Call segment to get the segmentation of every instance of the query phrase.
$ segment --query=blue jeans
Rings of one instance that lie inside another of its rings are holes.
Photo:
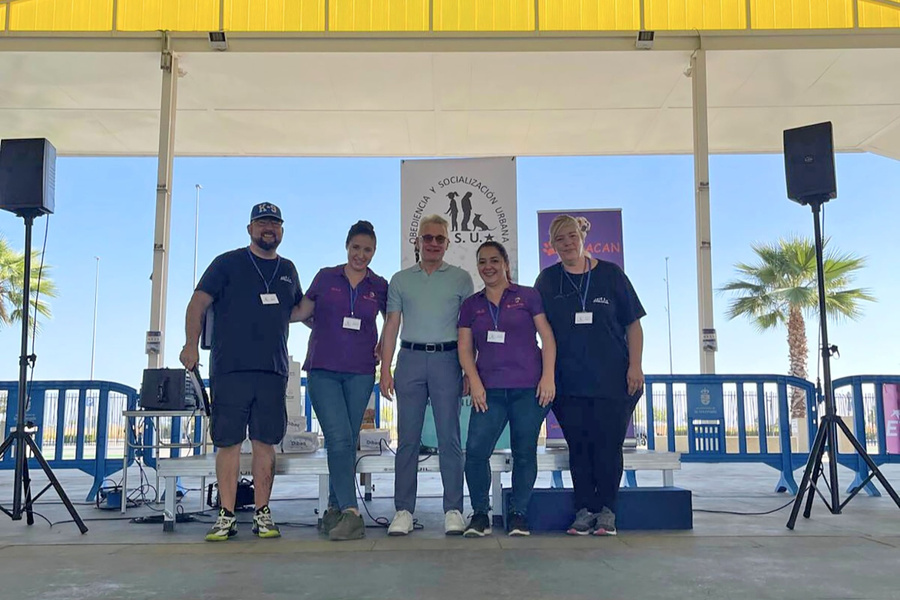
[[[330,482],[329,507],[336,507],[343,511],[349,508],[358,508],[356,491],[355,472],[359,431],[374,385],[375,376],[314,369],[308,373],[308,393],[325,439]]]
[[[510,440],[513,459],[512,490],[510,505],[511,512],[526,514],[537,473],[537,442],[542,424],[550,407],[541,407],[536,396],[536,388],[511,388],[507,389],[488,389],[486,394],[488,409],[484,412],[476,412],[473,406],[470,418],[466,448],[465,471],[472,508],[475,513],[487,513],[490,508],[489,496],[491,477],[489,461],[497,442],[508,421],[510,425]]]

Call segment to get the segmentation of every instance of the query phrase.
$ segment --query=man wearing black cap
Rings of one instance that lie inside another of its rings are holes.
[[[223,541],[237,533],[234,509],[240,460],[240,447],[248,431],[252,446],[252,472],[254,481],[256,513],[252,532],[262,538],[280,537],[268,507],[275,466],[275,446],[281,442],[286,429],[285,393],[288,374],[287,340],[292,309],[298,305],[303,296],[295,265],[275,252],[283,236],[283,221],[280,209],[272,203],[261,203],[253,207],[247,228],[251,245],[219,255],[205,271],[188,305],[186,317],[186,343],[180,355],[181,364],[191,370],[199,361],[198,346],[204,312],[212,305],[213,323],[210,375],[213,401],[210,425],[211,438],[217,448],[216,469],[221,507],[217,520],[206,536],[206,541]]]

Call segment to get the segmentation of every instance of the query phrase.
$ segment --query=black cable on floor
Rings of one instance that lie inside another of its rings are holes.
[[[793,504],[795,500],[793,499],[781,506],[771,510],[762,512],[744,512],[720,510],[702,509],[692,509],[692,512],[715,514],[722,514],[742,516],[760,516],[772,514],[782,510]]]
[[[379,450],[377,455],[365,454],[358,457],[354,465],[354,469],[353,476],[359,498],[365,511],[369,518],[376,525],[372,526],[367,525],[366,527],[379,528],[388,528],[390,525],[390,520],[384,516],[374,517],[370,511],[367,503],[360,487],[356,471],[361,460],[367,456],[383,456],[384,439],[379,440]],[[414,529],[417,523],[414,520]],[[389,446],[386,447],[393,453]]]
[[[32,510],[32,514],[41,518],[45,520],[52,528],[52,522],[46,517],[42,514]]]

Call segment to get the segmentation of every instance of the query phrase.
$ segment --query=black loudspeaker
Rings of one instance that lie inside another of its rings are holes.
[[[158,369],[144,369],[140,395],[140,408],[147,410],[172,410],[177,411],[198,410],[201,406],[185,369],[172,369],[160,368]]]
[[[0,208],[18,214],[40,215],[53,213],[55,202],[55,181],[56,149],[47,139],[7,139],[0,141]]]
[[[803,204],[810,199],[827,200],[837,198],[832,122],[826,122],[798,128],[785,130],[783,136],[787,194],[790,199]]]

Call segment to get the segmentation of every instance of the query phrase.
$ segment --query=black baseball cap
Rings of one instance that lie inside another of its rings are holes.
[[[272,203],[264,202],[254,206],[251,211],[250,222],[264,218],[274,219],[283,222],[282,214],[280,208]]]

